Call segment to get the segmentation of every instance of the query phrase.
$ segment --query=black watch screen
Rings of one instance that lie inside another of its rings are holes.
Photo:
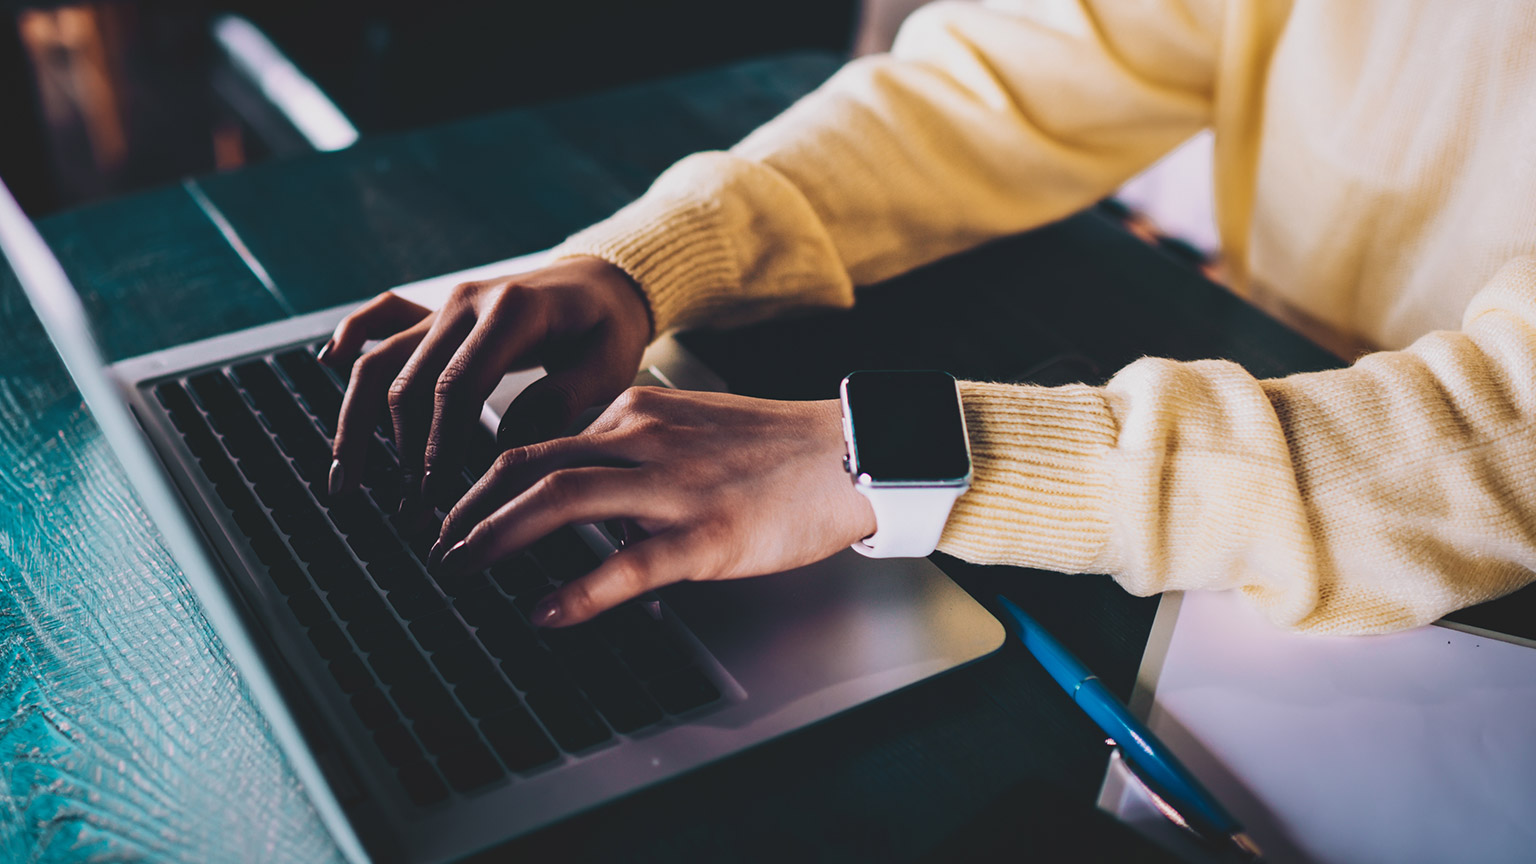
[[[970,458],[957,384],[953,376],[941,371],[923,370],[915,371],[858,371],[847,376],[842,383],[844,410],[851,423],[852,446],[849,460],[855,476],[866,475],[875,483],[948,483],[966,478],[970,472]]]

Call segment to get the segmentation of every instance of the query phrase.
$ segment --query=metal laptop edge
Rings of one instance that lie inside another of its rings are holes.
[[[273,651],[286,634],[262,632],[252,608],[271,601],[249,596],[253,582],[225,572],[210,556],[249,562],[243,538],[233,531],[200,473],[189,468],[190,456],[143,385],[153,380],[321,338],[356,304],[349,304],[121,361],[106,370],[164,464],[152,467],[143,439],[103,417],[105,392],[90,392],[74,368],[81,362],[79,347],[61,351],[105,433],[242,674],[321,817],[349,860],[367,860],[359,835],[375,855],[410,861],[437,861],[466,855],[804,726],[989,654],[1002,644],[1005,631],[996,619],[926,559],[872,561],[848,551],[815,565],[764,579],[682,585],[662,592],[663,598],[723,668],[713,670],[726,685],[725,702],[691,719],[623,737],[552,769],[532,772],[504,786],[424,812],[374,792],[350,820],[335,793],[360,775],[364,784],[378,758],[353,741],[337,740],[349,765],[319,764],[295,715],[316,712],[325,719],[325,734],[349,727],[336,708],[341,697],[320,699],[314,669],[278,668]],[[663,339],[647,353],[643,366],[659,382],[700,389],[720,389],[717,378],[673,340]],[[518,270],[527,256],[436,279],[455,281]],[[524,373],[505,382],[490,403],[500,408],[538,373]],[[197,526],[218,524],[228,536],[214,537]],[[493,428],[499,412],[488,408],[481,420]],[[183,493],[179,497],[163,482],[169,473]],[[290,707],[286,698],[319,703]]]

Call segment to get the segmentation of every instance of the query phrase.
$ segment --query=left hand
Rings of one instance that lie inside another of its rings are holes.
[[[444,522],[438,550],[448,550],[435,564],[441,576],[478,570],[515,553],[561,526],[618,519],[637,526],[645,538],[628,544],[585,577],[571,581],[544,600],[530,616],[536,626],[560,626],[577,623],[649,590],[678,581],[739,578],[778,572],[820,560],[875,532],[875,518],[868,501],[856,492],[841,464],[845,453],[839,401],[780,402],[722,394],[631,387],[580,435],[508,450],[453,509]]]

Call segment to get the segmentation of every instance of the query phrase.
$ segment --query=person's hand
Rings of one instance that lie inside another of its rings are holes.
[[[869,502],[855,490],[841,464],[845,453],[839,401],[781,402],[718,394],[637,387],[627,390],[583,434],[507,451],[458,503],[443,524],[438,550],[430,563],[441,579],[484,568],[565,525],[620,520],[639,534],[589,574],[564,585],[538,605],[529,617],[540,627],[578,623],[641,593],[677,581],[736,578],[774,573],[820,560],[875,532],[875,518]]]
[[[389,292],[378,296],[341,321],[319,359],[336,369],[352,366],[334,441],[330,486],[333,494],[351,486],[360,475],[367,441],[386,405],[391,417],[406,491],[412,494],[417,483],[431,498],[436,485],[461,468],[462,440],[480,415],[481,406],[506,372],[542,365],[548,374],[528,387],[509,407],[497,437],[500,447],[527,445],[560,434],[583,409],[612,399],[632,383],[651,333],[648,312],[636,286],[622,270],[598,258],[566,259],[531,273],[458,285],[437,313]],[[383,340],[363,357],[356,357],[367,340]]]

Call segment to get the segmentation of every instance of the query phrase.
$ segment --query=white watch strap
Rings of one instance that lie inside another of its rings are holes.
[[[855,484],[857,490],[869,500],[875,513],[877,532],[852,545],[853,549],[869,557],[925,557],[935,550],[955,501],[966,491],[966,486],[918,487],[872,487]]]

